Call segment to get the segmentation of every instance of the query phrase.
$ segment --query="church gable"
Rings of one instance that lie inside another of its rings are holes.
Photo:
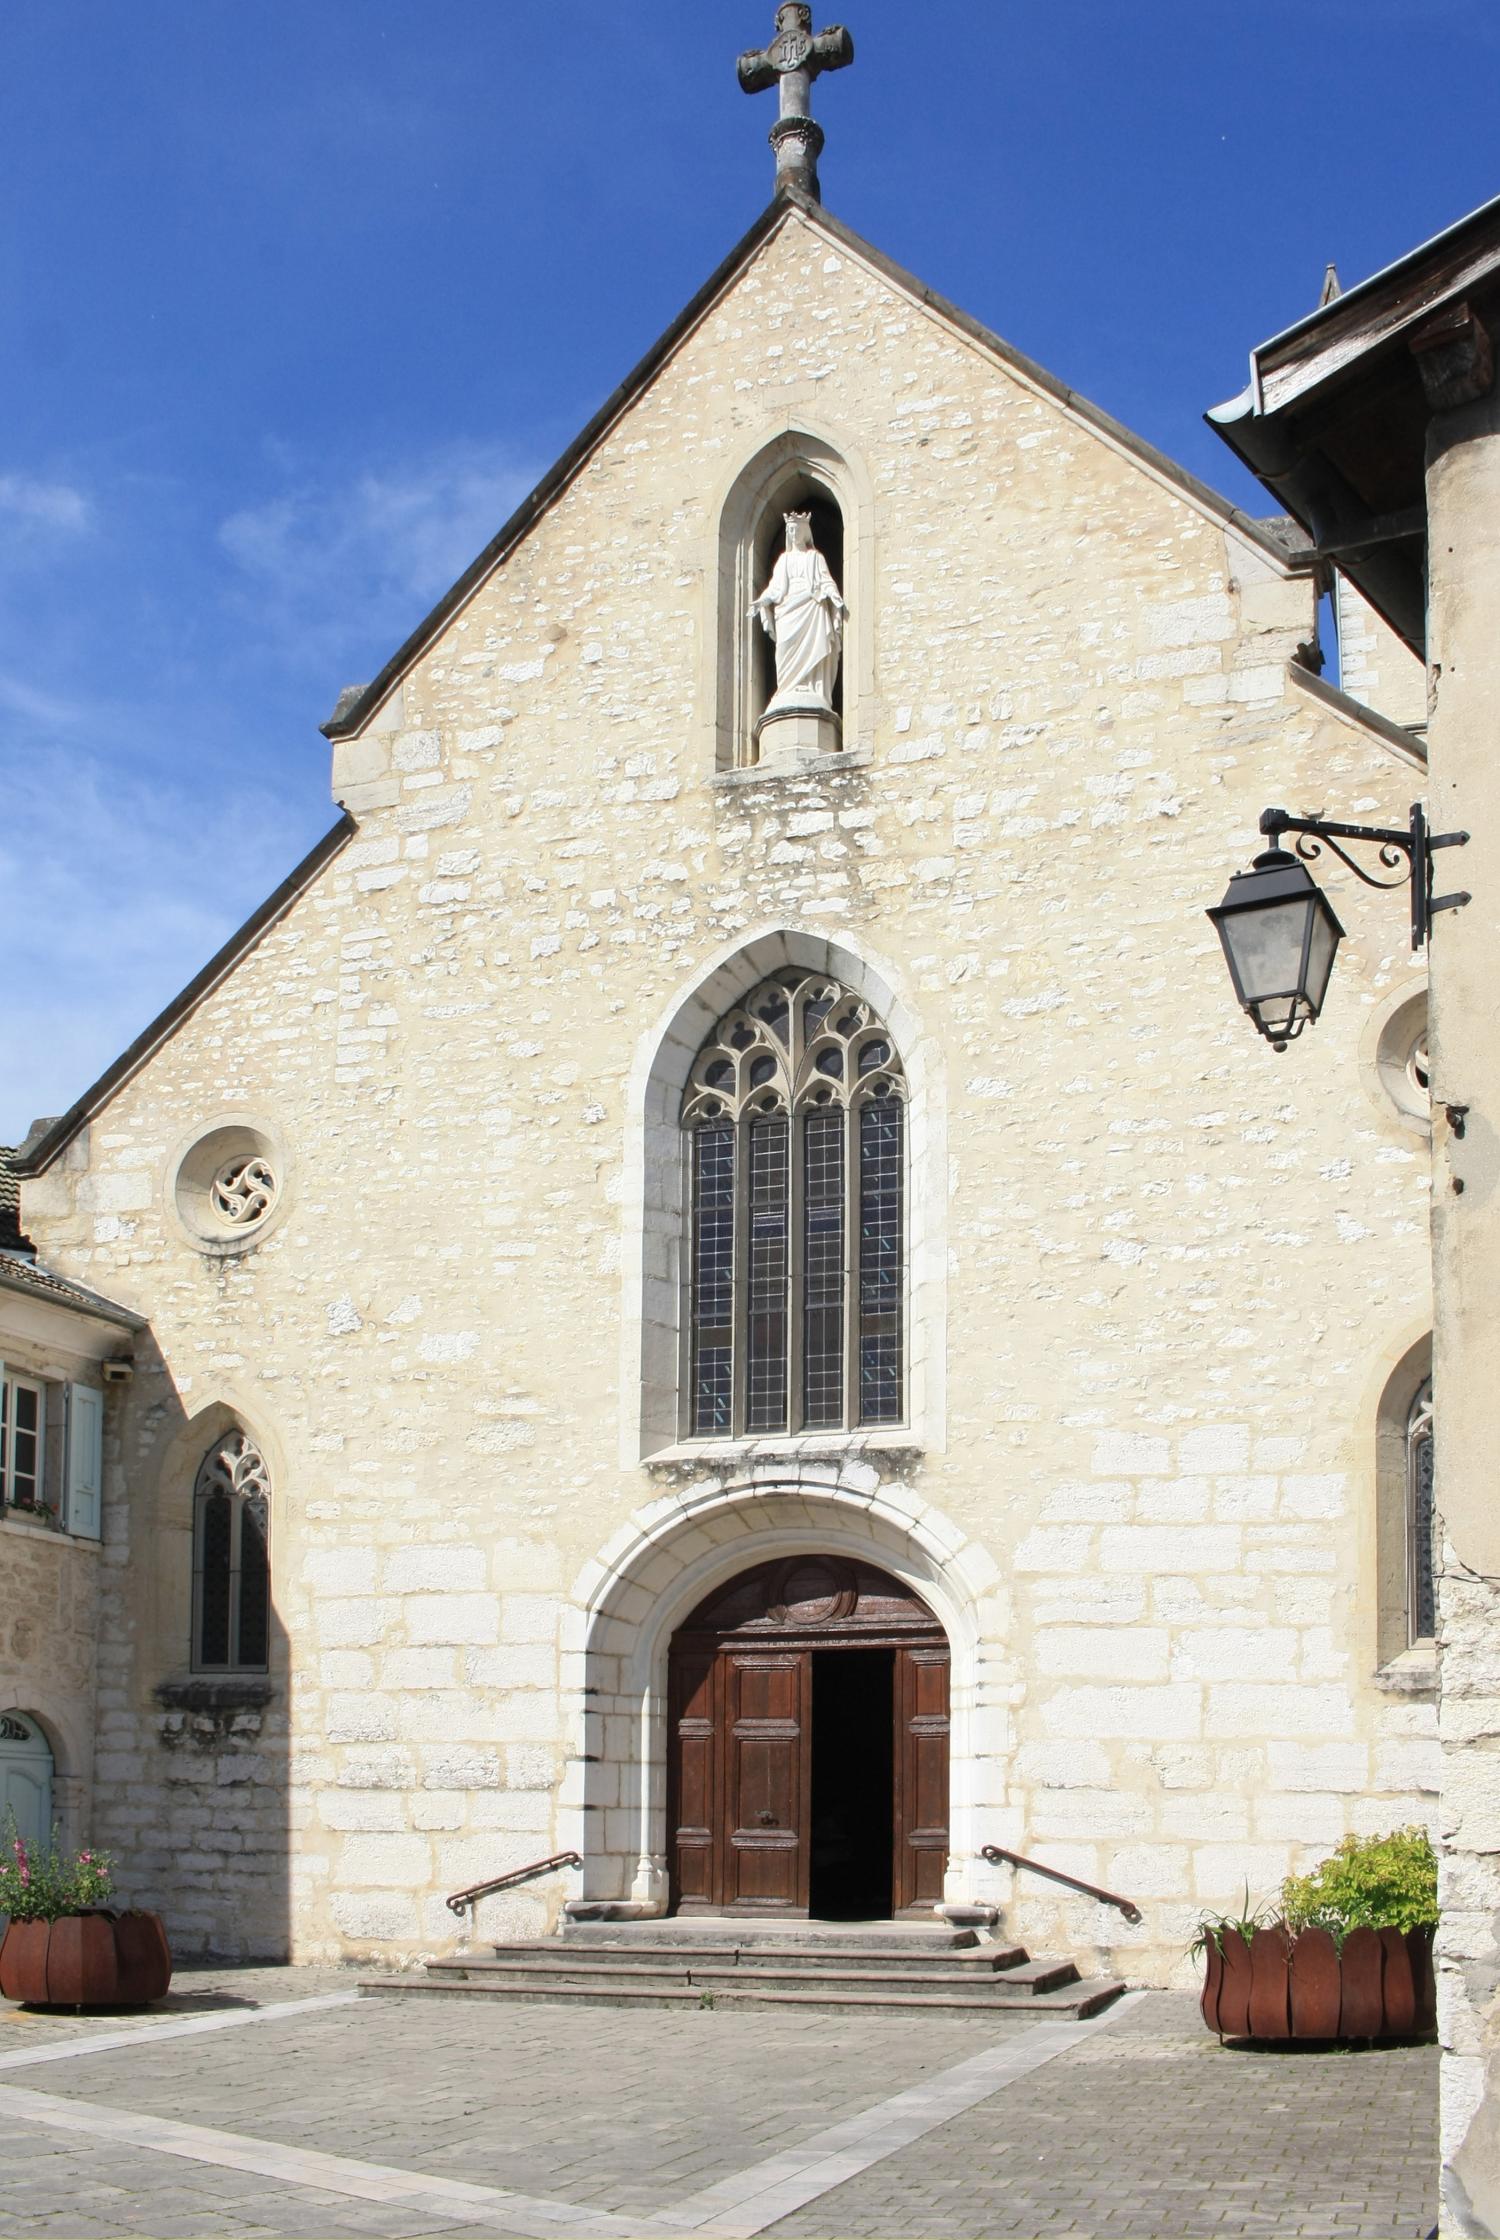
[[[772,580],[784,507],[805,508],[831,553],[847,618],[836,675],[838,729],[810,736],[833,783],[869,766],[909,793],[917,766],[949,755],[1004,760],[1017,832],[1024,830],[1044,764],[1097,751],[1099,725],[1150,724],[1150,770],[1128,781],[1089,774],[1073,816],[1113,824],[1124,792],[1171,801],[1206,716],[1275,757],[1263,715],[1283,695],[1285,664],[1311,626],[1311,587],[1281,545],[796,195],[771,209],[377,682],[331,721],[335,793],[360,828],[337,866],[337,891],[386,919],[409,913],[464,949],[483,914],[502,907],[538,962],[591,931],[524,866],[540,842],[647,890],[625,917],[666,926],[660,962],[730,928],[743,910],[827,912],[934,880],[949,854],[922,843],[925,818],[812,879],[774,796],[735,797],[756,828],[757,873],[748,892],[712,854],[664,844],[673,807],[699,787],[755,774],[759,723],[775,683],[749,607]],[[41,1167],[220,983],[259,936],[263,911],[30,1156]]]
[[[432,720],[442,707],[420,677],[457,621],[468,624],[459,658],[473,670],[475,625],[517,657],[496,664],[501,684],[526,685],[531,664],[550,660],[546,630],[516,632],[505,577],[533,574],[532,544],[542,539],[553,609],[591,593],[606,604],[615,590],[610,553],[639,567],[640,540],[658,540],[657,590],[684,571],[712,596],[713,557],[701,551],[705,511],[724,499],[724,465],[741,465],[783,431],[882,456],[882,507],[888,510],[912,483],[929,516],[957,490],[968,527],[1005,529],[1008,496],[1044,545],[1072,515],[1082,534],[1098,535],[1100,513],[1124,505],[1129,535],[1179,536],[1201,521],[1223,529],[1256,570],[1286,575],[1292,561],[1285,544],[897,267],[814,205],[796,197],[772,208],[370,687],[345,694],[326,729],[336,745],[371,729]],[[336,792],[345,771],[356,784],[375,766],[368,756],[336,758]],[[1048,447],[1060,450],[1061,484],[1048,474]],[[908,454],[919,475],[903,476],[899,462]],[[406,679],[406,706],[389,705]]]

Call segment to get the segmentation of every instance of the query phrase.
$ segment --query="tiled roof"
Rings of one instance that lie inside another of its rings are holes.
[[[38,1266],[34,1262],[0,1252],[0,1290],[23,1294],[133,1330],[143,1329],[147,1326],[144,1317],[73,1282]]]
[[[19,1221],[19,1183],[13,1167],[14,1150],[0,1145],[0,1252],[31,1250],[21,1231]]]
[[[145,1328],[145,1318],[35,1264],[33,1245],[21,1230],[19,1215],[19,1183],[14,1167],[15,1151],[0,1145],[0,1289],[17,1292],[132,1329]]]

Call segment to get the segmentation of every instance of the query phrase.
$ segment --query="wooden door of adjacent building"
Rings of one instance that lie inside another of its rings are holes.
[[[947,1857],[948,1643],[936,1618],[908,1588],[871,1566],[818,1556],[756,1566],[702,1603],[675,1635],[669,1664],[669,1805],[673,1909],[779,1917],[929,1909],[941,1897]],[[862,1653],[845,1665],[839,1652]]]

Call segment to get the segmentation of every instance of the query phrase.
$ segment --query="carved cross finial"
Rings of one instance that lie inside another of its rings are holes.
[[[811,7],[795,0],[777,7],[775,36],[764,50],[752,50],[738,57],[737,72],[742,90],[753,94],[779,84],[779,116],[769,135],[776,157],[776,193],[794,185],[815,200],[821,200],[816,160],[824,144],[824,133],[811,116],[808,103],[812,81],[825,71],[845,67],[855,59],[852,37],[843,26],[833,26],[814,35],[811,29]]]

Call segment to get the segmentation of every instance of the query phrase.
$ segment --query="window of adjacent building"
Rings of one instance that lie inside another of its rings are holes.
[[[0,1490],[7,1505],[34,1511],[44,1504],[44,1390],[38,1382],[8,1374],[0,1375]]]
[[[687,1429],[693,1437],[746,1436],[896,1424],[904,1421],[906,1100],[903,1070],[890,1036],[868,1005],[828,978],[791,969],[770,977],[719,1023],[694,1060],[681,1112],[689,1140],[690,1231],[687,1280]]]
[[[270,1485],[264,1458],[244,1432],[236,1430],[218,1441],[205,1457],[197,1476],[194,1500],[194,1572],[193,1665],[199,1671],[264,1671],[269,1660],[270,1584],[268,1544]]]
[[[1430,1377],[1421,1384],[1412,1401],[1406,1424],[1405,1455],[1407,1570],[1407,1631],[1409,1645],[1436,1637],[1436,1571],[1432,1384]]]

